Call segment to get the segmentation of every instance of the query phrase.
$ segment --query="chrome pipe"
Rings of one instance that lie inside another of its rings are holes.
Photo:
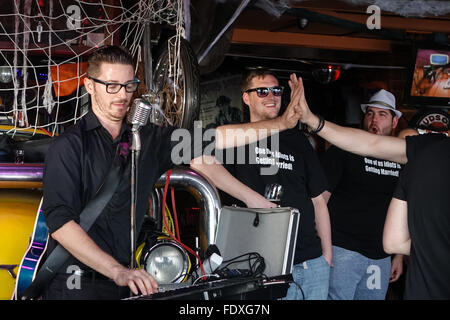
[[[23,182],[42,182],[43,176],[43,164],[30,165],[18,164],[0,164],[0,181]]]
[[[215,243],[216,234],[218,221],[221,205],[220,197],[217,190],[209,180],[196,171],[190,168],[177,167],[172,170],[169,183],[169,186],[178,187],[182,187],[191,193],[200,205],[202,211],[200,225],[200,246],[204,251],[211,244]],[[0,181],[42,182],[43,174],[43,164],[30,165],[16,164],[0,164]],[[168,173],[164,173],[157,181],[154,188],[164,188]],[[159,216],[162,213],[159,206],[156,211]]]
[[[210,181],[199,173],[191,168],[177,167],[172,170],[170,177],[169,186],[180,186],[188,190],[194,197],[200,205],[202,210],[200,225],[200,247],[204,250],[206,250],[208,246],[215,243],[217,227],[221,205],[220,197],[218,191]],[[155,188],[163,188],[166,182],[167,177],[167,173],[164,173],[158,180],[155,185]]]

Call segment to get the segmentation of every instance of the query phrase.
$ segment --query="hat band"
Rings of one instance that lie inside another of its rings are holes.
[[[380,101],[370,101],[368,104],[368,105],[373,104],[377,104],[382,105],[386,107],[391,109],[396,110],[395,107],[392,106],[384,102]]]

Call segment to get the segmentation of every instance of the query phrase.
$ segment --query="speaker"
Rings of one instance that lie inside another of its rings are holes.
[[[292,269],[297,237],[300,214],[298,210],[290,207],[273,208],[253,209],[230,206],[224,206],[221,210],[217,227],[216,238],[216,244],[220,251],[223,261],[221,268],[228,264],[230,260],[249,253],[255,252],[264,258],[265,266],[263,273],[269,277],[277,276],[291,273]],[[236,260],[242,261],[228,266],[229,269],[250,269],[249,261],[242,257]]]

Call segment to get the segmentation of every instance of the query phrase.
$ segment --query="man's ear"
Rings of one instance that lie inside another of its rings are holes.
[[[245,103],[248,107],[250,103],[249,102],[249,97],[248,93],[244,92],[242,95],[242,99],[244,103]]]
[[[395,129],[397,127],[399,119],[397,116],[394,116],[392,122],[392,129]]]
[[[92,80],[87,77],[85,77],[84,80],[84,85],[86,90],[89,94],[93,94],[94,90],[94,85]]]

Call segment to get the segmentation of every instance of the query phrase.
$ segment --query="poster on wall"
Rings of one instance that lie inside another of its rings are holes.
[[[205,81],[201,83],[201,92],[200,119],[204,128],[212,124],[221,125],[229,123],[238,123],[242,121],[242,98],[240,86],[241,80],[240,74],[227,77],[209,81]]]

